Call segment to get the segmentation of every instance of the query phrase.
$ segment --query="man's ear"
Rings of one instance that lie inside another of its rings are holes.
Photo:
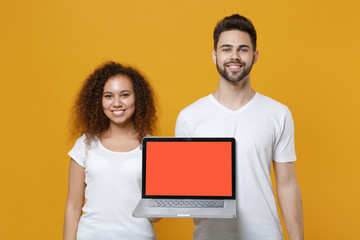
[[[254,65],[257,61],[259,56],[259,52],[257,49],[254,53],[253,59],[253,63]]]
[[[216,52],[214,49],[212,52],[212,58],[215,65],[216,63]]]

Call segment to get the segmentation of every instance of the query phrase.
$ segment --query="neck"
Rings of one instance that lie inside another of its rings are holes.
[[[131,124],[123,124],[119,125],[111,122],[109,128],[104,131],[100,134],[100,139],[101,143],[106,149],[117,152],[127,152],[132,150],[139,146],[140,142],[138,138],[138,135],[136,131],[132,122],[129,123]]]
[[[134,126],[132,122],[130,122],[124,125],[120,125],[110,122],[109,128],[104,131],[101,135],[103,136],[101,137],[119,137],[130,136],[134,136],[136,135],[136,131]]]
[[[219,85],[217,89],[213,94],[216,100],[226,107],[232,110],[236,110],[239,109],[245,105],[251,100],[255,93],[251,86],[250,77],[249,75],[240,81],[235,83],[227,81],[220,76],[219,81]]]

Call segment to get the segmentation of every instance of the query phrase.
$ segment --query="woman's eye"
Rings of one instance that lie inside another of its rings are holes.
[[[121,97],[126,97],[130,96],[130,93],[126,92],[125,92],[121,94]]]
[[[109,95],[104,95],[104,98],[111,98],[113,96]]]

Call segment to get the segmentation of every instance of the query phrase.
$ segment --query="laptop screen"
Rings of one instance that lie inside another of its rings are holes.
[[[234,169],[235,162],[235,142],[234,138],[144,138],[143,143],[143,196],[154,197],[158,196],[165,197],[173,197],[200,198],[204,197],[217,198],[233,198],[235,195],[235,167]]]

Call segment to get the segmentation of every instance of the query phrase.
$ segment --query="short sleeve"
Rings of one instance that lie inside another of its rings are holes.
[[[175,129],[175,136],[178,137],[186,137],[190,136],[188,129],[186,125],[186,123],[184,119],[183,112],[180,112],[177,118]]]
[[[85,134],[78,138],[77,141],[75,143],[73,148],[69,151],[68,155],[80,165],[80,166],[85,167],[86,151]]]
[[[287,108],[285,114],[283,118],[280,131],[276,138],[274,150],[274,156],[273,160],[277,162],[291,162],[296,161],[296,158],[294,142],[294,126],[293,119],[291,113]]]

